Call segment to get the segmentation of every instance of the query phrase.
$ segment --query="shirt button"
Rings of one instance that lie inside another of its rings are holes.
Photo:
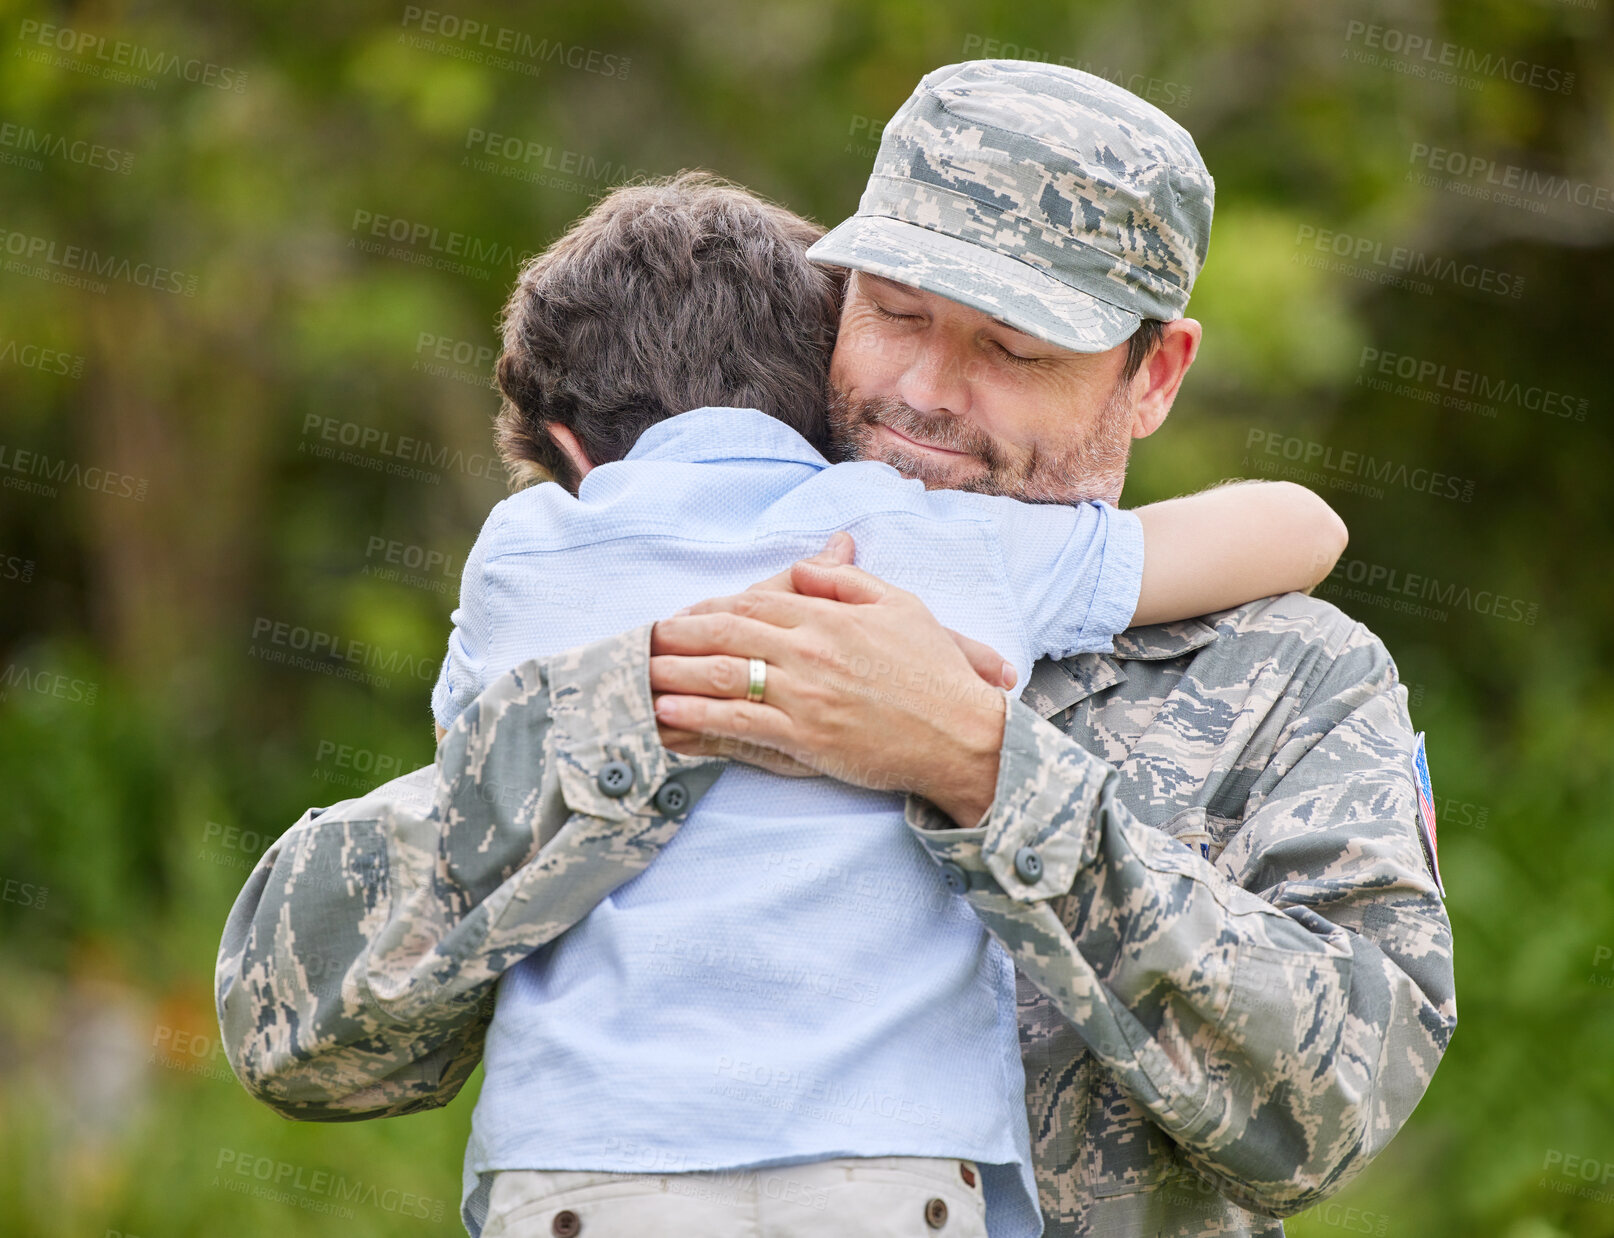
[[[1020,848],[1016,853],[1014,859],[1015,872],[1021,880],[1029,884],[1037,882],[1042,874],[1043,866],[1040,855],[1030,846]]]
[[[596,780],[599,790],[605,795],[611,798],[621,798],[631,790],[634,782],[634,774],[632,769],[625,761],[613,760],[605,763],[600,770]]]
[[[944,882],[949,890],[955,894],[964,894],[969,886],[969,880],[967,872],[957,863],[950,861],[942,861],[939,866],[942,872]]]
[[[573,1238],[580,1233],[582,1227],[580,1219],[574,1211],[567,1209],[557,1213],[552,1220],[551,1231],[555,1238]]]
[[[654,804],[658,812],[669,818],[675,818],[681,815],[689,804],[689,794],[682,781],[670,780],[663,784],[654,797]]]
[[[940,1197],[932,1197],[925,1206],[924,1215],[926,1223],[930,1228],[938,1230],[945,1226],[948,1214],[946,1203]]]

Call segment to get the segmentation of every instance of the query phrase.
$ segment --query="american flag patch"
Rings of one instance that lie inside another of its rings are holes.
[[[1430,871],[1441,897],[1446,896],[1439,868],[1435,809],[1426,751],[1425,733],[1419,732],[1416,736],[1412,762],[1417,799],[1420,840]]]

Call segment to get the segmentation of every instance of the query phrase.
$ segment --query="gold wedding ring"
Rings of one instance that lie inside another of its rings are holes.
[[[752,703],[761,703],[764,697],[767,669],[767,664],[762,658],[752,657],[748,659],[749,665],[749,679],[748,688],[745,699]]]

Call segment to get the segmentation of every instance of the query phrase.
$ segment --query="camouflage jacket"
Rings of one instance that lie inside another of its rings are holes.
[[[959,829],[924,800],[909,797],[907,823],[1016,961],[1029,1120],[1047,1235],[1281,1235],[1278,1219],[1314,1204],[1360,1171],[1403,1124],[1427,1086],[1455,1025],[1450,926],[1418,842],[1406,694],[1380,641],[1328,604],[1293,594],[1182,623],[1134,629],[1116,638],[1115,652],[1040,663],[1007,718],[996,798],[981,826]],[[650,863],[722,764],[668,753],[658,743],[648,691],[648,627],[514,671],[492,684],[444,737],[434,766],[302,819],[265,854],[233,908],[220,949],[215,989],[225,1045],[236,1073],[253,1094],[290,1118],[341,1120],[404,1113],[447,1103],[478,1062],[496,978]],[[632,786],[618,798],[600,790],[606,763],[625,763]],[[688,796],[659,794],[675,780]]]

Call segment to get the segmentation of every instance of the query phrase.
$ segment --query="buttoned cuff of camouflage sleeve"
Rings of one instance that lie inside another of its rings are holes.
[[[619,822],[642,815],[672,775],[700,770],[709,774],[687,799],[692,803],[727,762],[709,757],[688,757],[668,751],[660,741],[649,684],[650,624],[626,633],[556,655],[545,663],[550,691],[552,737],[563,799],[571,812]],[[668,811],[661,804],[647,810],[680,817],[688,807],[683,803]]]
[[[1102,787],[1113,770],[1019,701],[1009,701],[993,803],[982,823],[970,829],[957,828],[952,820],[925,799],[909,795],[906,822],[938,862],[951,861],[969,872],[986,870],[1012,899],[1028,903],[1068,894],[1079,868],[1092,861],[1096,850],[1095,815]]]

